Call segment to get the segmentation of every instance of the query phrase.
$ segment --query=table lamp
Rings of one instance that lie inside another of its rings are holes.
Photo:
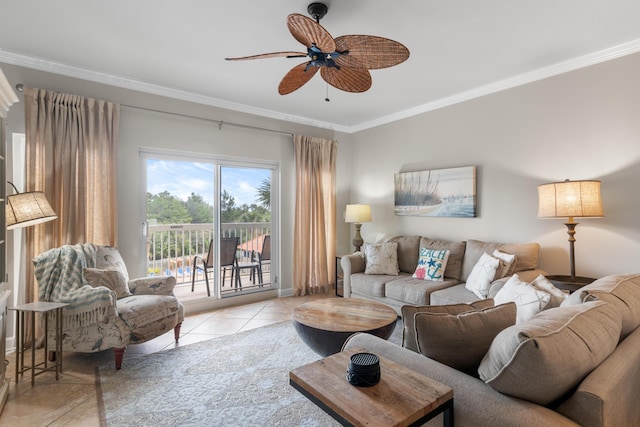
[[[567,217],[569,221],[565,222],[569,236],[570,252],[570,281],[574,283],[581,278],[576,278],[575,271],[574,245],[576,232],[575,227],[579,224],[573,221],[577,217],[604,217],[600,190],[601,182],[596,180],[589,180],[575,181],[565,180],[565,181],[538,185],[539,202],[538,213],[538,218],[560,218]]]
[[[359,251],[364,242],[361,236],[360,231],[363,222],[371,222],[371,210],[369,205],[357,204],[349,204],[351,205],[346,205],[345,222],[355,224],[356,230],[355,236],[352,242],[357,252]]]

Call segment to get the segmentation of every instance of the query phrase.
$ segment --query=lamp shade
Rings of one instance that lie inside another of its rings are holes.
[[[571,181],[567,180],[565,181],[545,184],[538,186],[538,194],[539,198],[538,215],[539,218],[578,217],[604,217],[601,198],[600,187],[601,182],[596,180]]]
[[[7,230],[31,226],[49,221],[57,218],[57,216],[49,204],[43,192],[27,192],[11,195],[7,197],[6,214],[6,220]]]
[[[358,223],[371,222],[371,210],[369,205],[359,204],[352,204],[350,205],[346,205],[345,222],[350,223]]]

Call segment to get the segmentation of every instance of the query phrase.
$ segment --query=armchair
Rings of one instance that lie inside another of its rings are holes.
[[[35,273],[39,288],[39,301],[69,302],[63,313],[63,350],[78,352],[95,352],[113,348],[116,369],[120,369],[127,345],[142,343],[159,336],[172,329],[177,343],[185,309],[172,293],[176,282],[175,277],[148,277],[130,280],[123,259],[116,248],[86,243],[55,248],[45,252],[34,259]],[[50,338],[56,336],[51,323],[47,332]],[[55,340],[48,339],[52,351]]]

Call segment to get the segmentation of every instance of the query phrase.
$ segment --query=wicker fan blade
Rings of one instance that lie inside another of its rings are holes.
[[[280,82],[278,90],[281,95],[286,95],[300,88],[312,78],[316,73],[319,67],[312,66],[307,69],[309,62],[305,62],[291,69]]]
[[[379,69],[394,66],[408,59],[410,53],[408,49],[400,43],[383,37],[364,35],[346,35],[335,38],[338,53],[348,51],[348,54],[338,56],[335,61],[338,65],[355,69]]]
[[[250,60],[257,59],[269,58],[278,57],[305,57],[308,55],[303,52],[296,52],[288,51],[286,52],[277,52],[261,54],[243,57],[225,58],[225,60],[232,61]]]
[[[309,48],[314,44],[324,53],[330,53],[336,51],[336,45],[331,34],[320,25],[313,20],[300,14],[290,14],[287,19],[287,23],[289,30],[296,40]]]
[[[324,80],[331,85],[341,90],[349,92],[365,92],[372,86],[372,79],[368,70],[358,69],[351,69],[346,67],[342,67],[339,69],[335,67],[321,67],[321,75]]]

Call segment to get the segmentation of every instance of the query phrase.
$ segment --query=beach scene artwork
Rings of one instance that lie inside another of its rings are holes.
[[[394,177],[395,214],[403,216],[476,217],[476,166],[396,173]]]

